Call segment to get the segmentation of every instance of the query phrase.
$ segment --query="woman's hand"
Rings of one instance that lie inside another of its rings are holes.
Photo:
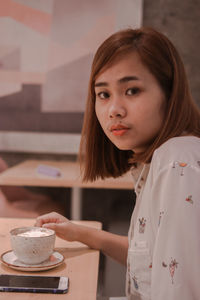
[[[48,228],[55,230],[57,236],[68,241],[78,241],[85,244],[89,247],[94,249],[101,250],[105,254],[111,257],[121,263],[126,264],[128,247],[128,238],[125,236],[121,236],[90,227],[76,224],[73,223],[63,216],[57,213],[53,212],[52,213],[46,214],[38,217],[36,220],[35,226]]]
[[[48,228],[54,230],[57,236],[63,239],[70,241],[76,241],[77,239],[77,234],[79,226],[69,221],[68,219],[61,215],[55,212],[53,212],[37,217],[36,221],[35,226],[40,227]]]

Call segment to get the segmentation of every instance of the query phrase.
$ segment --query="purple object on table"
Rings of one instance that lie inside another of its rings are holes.
[[[39,165],[37,168],[37,173],[45,175],[52,177],[59,177],[61,176],[61,172],[60,169],[53,167],[45,165]]]

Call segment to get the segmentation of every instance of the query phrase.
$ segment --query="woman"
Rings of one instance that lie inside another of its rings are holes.
[[[200,191],[199,187],[200,171],[200,114],[191,97],[183,64],[176,50],[170,41],[162,34],[152,29],[144,28],[135,30],[130,29],[118,32],[107,39],[98,49],[93,61],[80,151],[84,173],[84,180],[94,180],[98,178],[118,177],[130,169],[132,170],[137,199],[130,226],[128,238],[72,224],[69,220],[55,213],[42,216],[37,219],[36,225],[54,229],[59,237],[71,241],[78,240],[93,248],[98,249],[120,262],[127,265],[126,291],[128,299],[175,300],[200,299],[200,241],[199,237],[200,219]]]

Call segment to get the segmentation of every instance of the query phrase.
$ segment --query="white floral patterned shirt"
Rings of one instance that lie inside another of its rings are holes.
[[[200,138],[192,136],[185,136],[170,139],[157,149],[154,153],[151,163],[143,166],[141,170],[133,170],[133,174],[135,183],[135,189],[137,196],[136,205],[131,220],[129,232],[129,247],[127,263],[127,277],[126,284],[127,298],[131,300],[200,300]]]

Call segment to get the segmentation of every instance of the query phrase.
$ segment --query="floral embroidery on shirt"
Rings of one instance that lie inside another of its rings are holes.
[[[189,195],[185,200],[190,203],[193,204],[192,195]]]
[[[164,211],[161,211],[159,216],[158,227],[160,225],[161,219],[164,213]]]
[[[172,280],[172,285],[174,282],[173,278],[174,276],[175,270],[178,266],[178,262],[174,259],[171,259],[171,261],[169,265],[169,269]]]
[[[134,277],[132,277],[133,282],[136,290],[140,289],[139,288],[137,278],[135,275]]]
[[[142,187],[139,183],[136,190],[139,195],[140,192]]]
[[[151,270],[152,266],[152,263],[150,263],[149,267]]]
[[[140,219],[139,217],[139,233],[144,233],[146,224],[146,219],[142,218]]]
[[[162,266],[166,268],[167,266],[168,265],[164,262],[162,262]]]
[[[178,161],[174,162],[172,167],[175,168],[177,164],[181,169],[181,171],[180,175],[183,176],[184,174],[184,169],[187,165],[187,163],[183,162],[176,162]]]
[[[172,281],[172,284],[174,284],[174,278],[173,280],[174,276],[175,270],[178,266],[178,263],[175,259],[171,258],[171,261],[169,265],[169,270]],[[163,260],[162,265],[165,269],[167,266],[168,266]]]

